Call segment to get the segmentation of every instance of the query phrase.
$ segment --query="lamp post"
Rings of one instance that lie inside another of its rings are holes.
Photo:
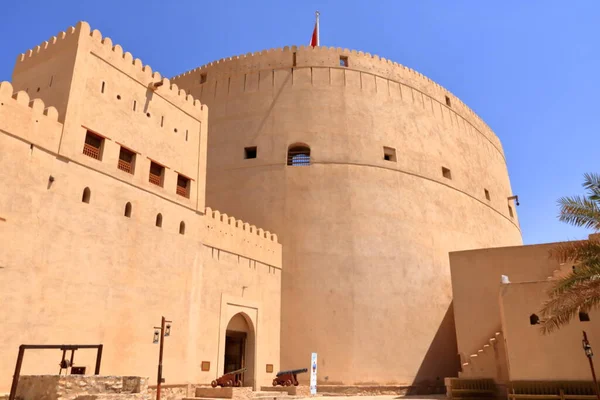
[[[157,378],[157,389],[156,400],[160,400],[161,392],[161,385],[164,380],[162,377],[162,366],[164,343],[164,337],[170,336],[170,332],[171,326],[172,321],[167,321],[164,315],[161,319],[161,327],[155,327],[153,344],[160,343],[159,350],[159,358]]]
[[[598,399],[599,400],[600,400],[600,393],[598,390],[597,380],[596,377],[592,358],[593,356],[593,352],[590,344],[587,338],[587,335],[585,331],[583,331],[583,335],[582,346],[586,356],[588,358],[593,379],[594,389],[595,392]]]

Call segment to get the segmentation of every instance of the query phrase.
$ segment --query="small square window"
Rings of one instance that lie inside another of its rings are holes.
[[[484,189],[484,192],[486,200],[489,200],[487,201],[491,200],[490,194],[488,190],[486,189]]]
[[[449,107],[451,107],[451,98],[450,100],[449,96],[445,96],[446,104]]]
[[[155,163],[156,162],[151,162],[149,176],[149,182],[155,185],[162,187],[163,185],[164,170],[165,168],[159,164]]]
[[[509,204],[508,208],[509,214],[512,219],[514,216],[513,210],[511,206]]]
[[[189,193],[190,193],[189,189],[190,179],[184,176],[185,175],[178,174],[177,185],[176,193],[179,195],[184,197],[189,198]]]
[[[384,155],[384,160],[394,162],[396,162],[396,151],[394,148],[386,147],[384,145],[383,149]]]
[[[349,66],[348,57],[346,56],[340,56],[339,66],[340,65],[342,67],[347,67]]]
[[[579,312],[579,320],[582,322],[589,322],[590,320],[589,314],[585,312]]]
[[[104,142],[104,138],[88,130],[86,133],[85,141],[83,150],[83,154],[88,156],[97,160],[102,160],[102,155]]]
[[[443,177],[444,177],[448,179],[452,179],[451,173],[450,169],[443,167],[442,168],[442,173]]]
[[[208,361],[202,361],[201,366],[201,370],[205,372],[208,371],[210,371],[210,362]]]
[[[204,73],[200,75],[200,84],[202,84],[206,82],[207,80],[207,75],[208,74]]]
[[[134,175],[135,157],[135,153],[131,151],[124,147],[121,147],[119,155],[118,168],[123,171]]]
[[[272,373],[273,371],[273,364],[266,364],[266,373]]]
[[[245,148],[244,149],[244,158],[247,159],[253,159],[257,158],[257,147],[247,147]]]

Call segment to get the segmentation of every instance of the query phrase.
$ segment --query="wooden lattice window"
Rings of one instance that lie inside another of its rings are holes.
[[[189,188],[190,186],[190,179],[180,174],[178,174],[176,193],[181,196],[188,198],[189,198],[190,192]]]
[[[121,147],[119,155],[118,168],[123,171],[134,175],[135,158],[136,154],[126,148]]]
[[[83,150],[83,154],[88,156],[97,160],[102,160],[102,153],[104,142],[104,138],[88,130],[86,133],[86,136]]]
[[[151,162],[149,176],[149,182],[153,184],[161,187],[163,186],[164,168],[163,166],[154,162]]]
[[[289,147],[287,155],[287,166],[309,166],[311,162],[310,153],[310,147],[306,145],[293,145]]]

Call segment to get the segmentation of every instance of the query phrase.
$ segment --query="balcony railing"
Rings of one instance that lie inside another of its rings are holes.
[[[129,162],[119,159],[118,164],[118,169],[119,169],[128,173],[133,174],[133,166],[131,162]]]
[[[85,143],[84,146],[83,150],[83,154],[95,159],[100,160],[100,148],[92,146],[92,145]]]
[[[189,191],[187,187],[185,187],[177,186],[176,191],[177,194],[184,197],[189,198]]]
[[[162,181],[161,176],[150,173],[149,176],[149,182],[158,186],[161,186],[162,188]]]

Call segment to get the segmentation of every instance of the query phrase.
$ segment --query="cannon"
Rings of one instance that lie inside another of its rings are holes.
[[[242,383],[240,379],[240,375],[247,369],[243,368],[237,370],[226,373],[222,376],[211,382],[211,387],[216,388],[217,386],[224,387],[230,387],[234,386],[236,387],[240,387]]]
[[[297,374],[309,372],[307,368],[302,369],[290,370],[285,371],[281,371],[276,374],[276,378],[272,381],[273,386],[279,386],[277,385],[285,386],[289,386],[293,385],[298,387],[299,383],[297,379]]]

